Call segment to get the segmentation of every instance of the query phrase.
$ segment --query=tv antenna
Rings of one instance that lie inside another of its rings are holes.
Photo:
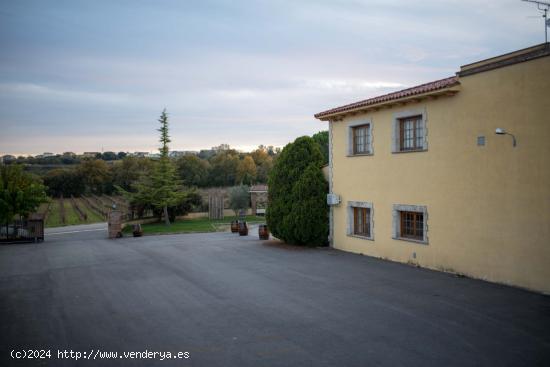
[[[533,3],[537,5],[538,10],[544,13],[542,16],[544,21],[545,39],[545,43],[549,42],[548,41],[548,29],[550,26],[550,19],[548,19],[548,12],[550,9],[550,2],[541,1],[533,0],[523,0],[521,1]]]

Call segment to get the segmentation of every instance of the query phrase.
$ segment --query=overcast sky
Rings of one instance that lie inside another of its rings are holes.
[[[471,0],[259,1],[196,1],[80,0],[54,1],[0,0],[0,154],[32,154],[69,151],[154,151],[157,146],[157,119],[164,106],[169,111],[173,150],[197,150],[225,143],[247,151],[260,144],[282,146],[299,136],[327,129],[327,124],[314,119],[313,114],[329,108],[452,75],[464,64],[544,42],[543,25],[535,6],[518,0]]]

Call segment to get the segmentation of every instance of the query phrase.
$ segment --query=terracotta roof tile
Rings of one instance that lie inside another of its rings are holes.
[[[315,118],[320,118],[337,113],[345,112],[359,108],[381,103],[430,92],[446,88],[460,83],[457,76],[453,76],[447,78],[420,85],[395,92],[375,97],[361,101],[334,108],[332,109],[315,114]]]

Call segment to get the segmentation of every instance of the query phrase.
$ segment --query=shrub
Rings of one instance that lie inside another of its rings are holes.
[[[323,156],[323,164],[328,164],[329,162],[329,136],[328,131],[320,131],[312,136],[313,140],[315,140],[319,145],[321,152]]]
[[[171,222],[175,222],[176,216],[185,216],[194,209],[192,208],[198,207],[202,205],[202,197],[198,192],[194,190],[189,190],[191,191],[186,192],[184,197],[178,205],[174,206],[168,208],[169,217]]]
[[[328,236],[328,207],[326,203],[326,195],[328,191],[328,185],[323,176],[321,169],[323,162],[323,157],[318,145],[312,138],[305,136],[297,139],[285,147],[276,161],[269,177],[268,204],[266,218],[271,231],[275,236],[291,244],[304,245],[326,245]]]
[[[47,201],[45,189],[41,182],[31,175],[23,171],[22,166],[15,164],[7,166],[0,166],[0,223],[4,224],[10,222],[15,215],[26,216],[36,210],[40,204]]]
[[[229,204],[230,208],[234,211],[236,218],[239,213],[239,211],[247,209],[249,206],[250,200],[249,187],[241,184],[240,186],[235,186],[230,188],[228,194],[229,192]]]

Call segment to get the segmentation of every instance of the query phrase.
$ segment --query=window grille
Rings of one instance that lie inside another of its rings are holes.
[[[405,238],[409,238],[419,240],[423,240],[424,236],[424,222],[423,213],[419,212],[400,211],[401,221],[401,231],[400,236]]]

